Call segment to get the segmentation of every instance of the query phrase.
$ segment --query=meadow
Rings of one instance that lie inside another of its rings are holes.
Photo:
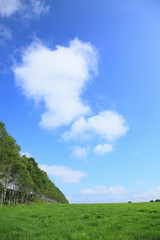
[[[0,207],[0,240],[135,240],[160,240],[160,203],[152,203],[132,203],[110,204],[63,204],[51,203],[39,205],[26,205],[14,207]]]

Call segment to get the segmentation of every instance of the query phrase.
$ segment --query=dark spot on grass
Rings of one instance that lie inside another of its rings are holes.
[[[84,226],[78,226],[77,229],[79,231],[83,230],[84,228]]]
[[[33,215],[29,216],[32,218],[39,218],[39,214],[35,214]]]
[[[101,215],[97,215],[96,218],[99,219],[103,217]]]
[[[152,215],[151,217],[152,219],[156,219],[160,220],[160,217],[156,215]],[[160,226],[160,223],[159,224]]]
[[[122,227],[118,225],[116,228],[119,232],[122,228]]]
[[[99,226],[99,223],[97,222],[92,222],[88,225],[96,227],[97,226]]]
[[[82,217],[84,218],[82,219],[87,219],[91,217],[87,215],[86,215]]]
[[[151,211],[148,213],[159,213],[156,211]]]
[[[136,212],[146,212],[146,210],[141,209]]]

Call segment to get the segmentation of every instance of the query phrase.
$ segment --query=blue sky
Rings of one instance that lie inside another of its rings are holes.
[[[51,179],[64,193],[71,203],[110,202],[145,201],[160,198],[160,177],[159,173],[160,163],[159,159],[160,153],[159,143],[160,139],[160,114],[159,110],[160,100],[160,67],[160,3],[156,0],[121,0],[93,0],[45,0],[0,0],[0,120],[5,123],[8,131],[17,141],[21,148],[22,153],[35,158],[41,168],[46,171]]]

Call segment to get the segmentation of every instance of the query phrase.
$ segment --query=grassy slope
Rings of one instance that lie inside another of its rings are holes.
[[[13,208],[4,207],[0,209],[0,240],[60,240],[64,239],[69,240],[100,240],[104,239],[127,240],[137,239],[142,240],[156,240],[160,239],[160,203],[138,203],[134,204],[129,204],[78,204],[80,205],[56,204],[32,205],[20,206]]]

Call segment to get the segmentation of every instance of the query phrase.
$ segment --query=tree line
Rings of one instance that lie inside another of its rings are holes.
[[[0,122],[0,204],[2,205],[4,204],[15,205],[19,203],[25,203],[28,201],[33,201],[37,199],[44,199],[42,200],[64,203],[68,203],[68,201],[64,195],[47,176],[46,172],[40,169],[34,158],[25,156],[25,155],[21,156],[20,151],[20,147],[12,136],[10,136],[6,130],[4,122]]]

